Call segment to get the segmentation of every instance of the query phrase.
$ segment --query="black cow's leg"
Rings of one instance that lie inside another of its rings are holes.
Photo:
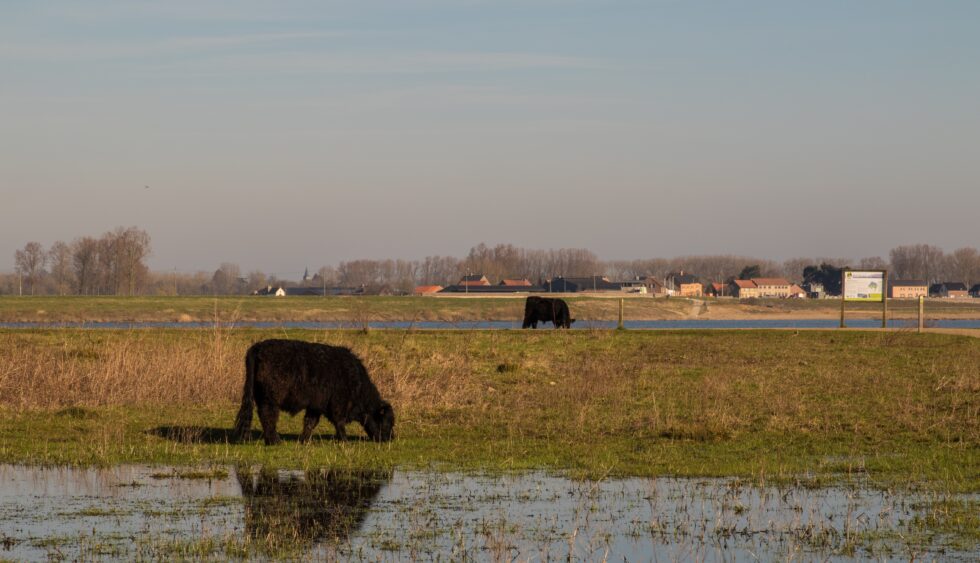
[[[300,442],[305,442],[309,441],[315,428],[319,422],[320,418],[320,413],[309,409],[307,409],[304,417],[302,433],[299,438]]]
[[[346,422],[342,420],[334,420],[333,424],[335,428],[335,433],[336,439],[341,440],[346,440],[347,438],[345,427]]]
[[[346,426],[347,421],[345,417],[337,411],[332,410],[326,414],[326,417],[333,425],[335,429],[335,439],[342,440],[346,440],[347,438],[345,426]]]
[[[263,437],[266,445],[272,445],[277,444],[281,441],[276,430],[279,413],[278,407],[271,404],[260,404],[257,409],[259,418],[263,429]]]

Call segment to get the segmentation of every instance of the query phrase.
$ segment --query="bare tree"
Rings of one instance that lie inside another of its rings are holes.
[[[866,257],[861,259],[858,263],[858,268],[866,270],[870,270],[889,269],[889,264],[884,259],[878,256],[874,256],[872,257]]]
[[[960,281],[969,285],[980,283],[980,253],[976,248],[970,247],[965,247],[954,250],[948,257],[948,275],[951,281]]]
[[[806,267],[816,263],[814,259],[810,258],[797,257],[786,260],[781,264],[781,275],[787,279],[796,283],[802,283],[803,277],[803,272]]]
[[[130,295],[136,295],[148,271],[144,261],[151,254],[150,237],[148,233],[136,227],[124,228],[120,227],[115,230],[114,235],[116,239],[116,258],[119,263],[120,281],[121,287],[117,286],[117,293],[126,293]]]
[[[269,281],[265,273],[257,270],[253,270],[247,274],[247,289],[252,292],[266,287],[269,285]]]
[[[319,277],[320,284],[325,287],[333,287],[337,285],[337,272],[335,268],[331,266],[322,266],[317,272],[315,277]]]
[[[51,247],[48,252],[48,261],[50,265],[50,272],[54,280],[59,295],[65,295],[70,289],[73,282],[72,259],[72,252],[70,246],[61,241],[56,241]]]
[[[442,256],[428,256],[419,264],[417,272],[416,279],[417,284],[430,284],[448,285],[457,281],[461,270],[460,262],[456,257]]]
[[[15,251],[15,268],[17,273],[25,277],[30,287],[31,296],[34,295],[37,281],[44,272],[44,268],[47,258],[47,256],[40,243],[32,241],[27,243],[23,249]]]
[[[99,242],[91,237],[82,237],[74,241],[71,246],[72,254],[72,268],[76,285],[76,293],[80,295],[88,295],[96,293],[101,275],[99,271]]]
[[[373,260],[353,260],[355,261],[340,262],[337,269],[338,277],[341,285],[353,287],[372,285],[379,283],[381,269],[379,263]]]
[[[211,293],[215,295],[228,295],[241,293],[244,285],[240,282],[241,274],[238,264],[225,262],[221,264],[212,276],[210,284]]]
[[[889,254],[892,268],[895,274],[895,279],[921,279],[929,283],[934,283],[942,280],[945,255],[942,249],[938,247],[924,244],[907,246],[900,246],[892,249]]]

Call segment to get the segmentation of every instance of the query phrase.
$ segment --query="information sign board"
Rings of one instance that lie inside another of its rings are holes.
[[[883,302],[885,295],[885,271],[881,270],[867,271],[857,271],[845,270],[843,273],[843,286],[842,291],[844,300],[849,301],[860,301]]]

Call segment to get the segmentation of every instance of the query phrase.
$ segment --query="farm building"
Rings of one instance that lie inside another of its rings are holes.
[[[421,286],[416,286],[413,292],[414,295],[426,295],[436,293],[442,290],[444,286],[438,285],[423,285]]]
[[[682,269],[680,272],[670,273],[666,276],[665,285],[669,294],[690,297],[701,297],[703,294],[703,287],[696,276],[689,274],[685,274]]]
[[[894,299],[916,299],[921,296],[929,296],[929,285],[923,280],[889,280],[888,285],[888,297]]]
[[[785,298],[789,297],[792,284],[787,280],[783,278],[752,278],[752,282],[755,284],[759,291],[759,297],[766,298]]]
[[[736,279],[729,283],[729,294],[734,297],[741,299],[750,298],[756,298],[760,296],[758,286],[751,280],[744,280]]]
[[[620,292],[623,288],[620,283],[612,282],[604,276],[572,277],[565,278],[559,276],[547,281],[543,284],[544,291],[555,293],[568,293],[588,291],[611,291]]]
[[[456,285],[473,287],[474,286],[490,286],[491,284],[485,275],[479,274],[464,275]]]
[[[944,282],[933,284],[929,289],[929,297],[952,298],[965,298],[969,296],[967,288],[965,284],[961,282]]]

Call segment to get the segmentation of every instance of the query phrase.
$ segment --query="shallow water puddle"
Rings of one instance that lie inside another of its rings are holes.
[[[87,469],[0,466],[0,559],[60,559],[289,558],[319,560],[491,559],[496,560],[711,560],[897,558],[976,559],[976,545],[948,530],[923,527],[937,503],[956,503],[969,509],[980,505],[976,496],[893,495],[878,491],[844,488],[759,487],[733,479],[641,479],[578,481],[537,473],[501,477],[427,472],[274,471],[243,467],[171,468],[139,466]]]

